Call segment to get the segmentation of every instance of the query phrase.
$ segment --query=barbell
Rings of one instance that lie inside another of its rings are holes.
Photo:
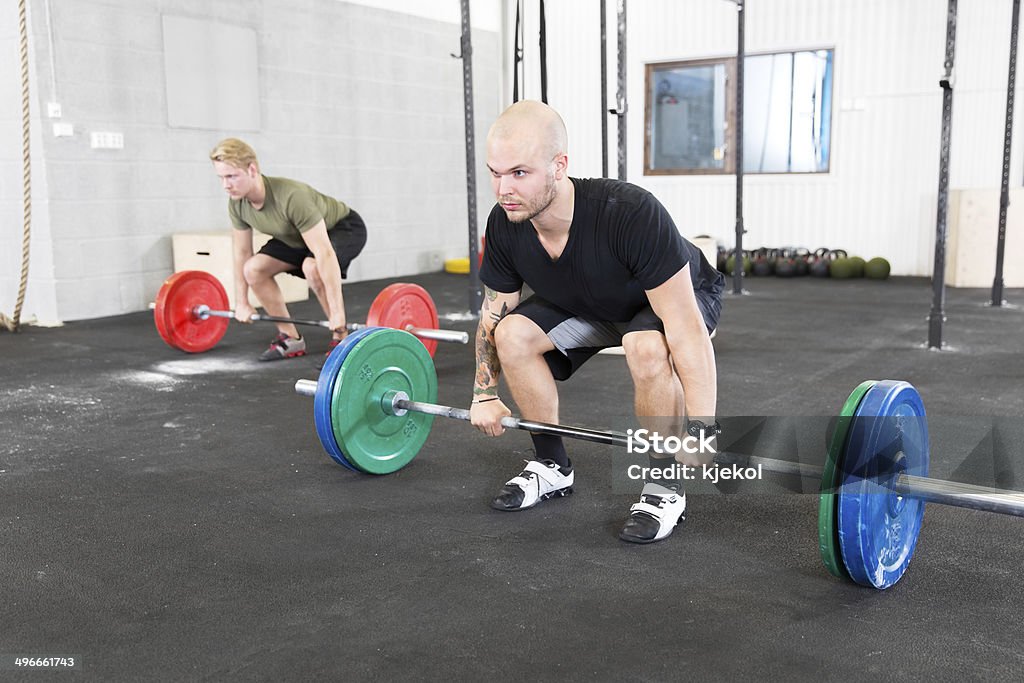
[[[213,348],[224,336],[230,319],[234,319],[234,311],[227,309],[229,303],[225,288],[216,277],[204,271],[191,270],[174,273],[163,284],[150,308],[154,310],[154,319],[161,338],[170,346],[191,353],[200,353]],[[346,329],[352,331],[368,327],[385,327],[405,330],[420,339],[432,357],[439,341],[468,344],[468,332],[438,329],[438,314],[433,301],[428,292],[418,285],[409,283],[394,283],[384,288],[373,301],[369,310],[366,324],[348,323]],[[278,322],[331,328],[328,320],[305,320],[255,313],[250,316],[252,321]]]
[[[713,465],[753,467],[766,471],[820,478],[818,525],[820,557],[831,574],[882,590],[893,585],[904,575],[913,554],[923,518],[925,501],[1024,517],[1024,493],[928,478],[929,442],[924,404],[915,388],[905,380],[863,381],[844,402],[830,440],[824,467],[726,452],[715,453]],[[300,379],[294,386],[297,394],[314,397],[314,421],[319,440],[331,458],[349,469],[372,474],[388,474],[407,466],[424,445],[435,415],[469,421],[470,411],[436,404],[437,380],[432,359],[410,333],[395,329],[365,328],[349,336],[327,359],[317,380]],[[511,416],[501,419],[506,428],[629,447],[631,434],[524,420]]]

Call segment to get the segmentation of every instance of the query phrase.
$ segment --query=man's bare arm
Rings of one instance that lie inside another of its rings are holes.
[[[496,396],[501,372],[501,368],[494,339],[495,325],[519,304],[522,292],[506,293],[497,292],[485,286],[484,296],[476,338],[476,374],[473,392],[474,398],[482,396]]]
[[[653,309],[664,324],[666,339],[671,354],[674,367],[683,387],[686,412],[689,417],[704,420],[715,417],[717,398],[717,376],[714,350],[692,288],[688,264],[659,287],[646,291]]]

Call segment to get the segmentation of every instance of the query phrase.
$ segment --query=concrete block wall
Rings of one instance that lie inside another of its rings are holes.
[[[34,241],[30,288],[38,297],[29,316],[69,321],[143,310],[172,269],[172,234],[228,228],[225,197],[205,155],[219,139],[230,135],[245,138],[257,150],[264,173],[300,179],[354,206],[370,227],[367,248],[350,269],[350,280],[401,276],[441,269],[444,259],[467,253],[467,215],[461,62],[449,55],[459,52],[460,25],[337,0],[81,0],[51,3],[48,22],[43,0],[30,0],[35,121],[46,194],[35,193],[40,234]],[[170,128],[167,123],[162,36],[162,15],[182,16],[250,28],[256,32],[261,126],[258,131]],[[499,34],[478,28],[473,32],[479,206],[489,207],[492,200],[483,161],[482,139],[499,106]],[[0,213],[3,217],[0,307],[13,300],[11,215],[20,194],[11,108],[5,95],[0,115]],[[74,126],[74,136],[55,138],[44,109],[51,100],[62,104],[62,122]],[[123,133],[124,149],[90,149],[90,132]],[[0,60],[0,93],[10,93],[16,78],[6,60]],[[11,51],[9,3],[4,3],[0,47]],[[52,262],[47,293],[46,272],[35,266]]]

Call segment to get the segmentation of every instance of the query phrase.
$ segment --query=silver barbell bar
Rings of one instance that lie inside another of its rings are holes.
[[[934,503],[1020,517],[1024,517],[1024,492],[1000,489],[900,473],[887,484],[898,495]],[[629,447],[631,437],[621,432],[605,431],[526,420],[507,415],[500,421],[503,427],[536,433],[567,437],[607,445]],[[715,454],[713,463],[718,466],[761,467],[764,471],[820,479],[824,468],[794,462],[725,452]],[[400,416],[409,411],[465,421],[470,421],[470,410],[411,400],[405,392],[390,390],[381,398],[381,408],[386,414]],[[317,380],[300,379],[295,384],[295,393],[306,396],[316,396]]]
[[[416,327],[409,325],[404,330],[419,338],[431,340],[467,344],[469,339],[469,334],[463,331]],[[253,313],[249,318],[254,322],[276,322],[323,327],[331,330],[330,321],[322,320],[311,320],[288,318],[257,313]],[[207,304],[201,304],[192,308],[192,315],[199,319],[204,320],[214,317],[234,319],[235,315],[233,310],[221,310],[211,309]],[[360,323],[346,323],[346,330],[355,331],[368,326]],[[150,303],[148,307],[152,310],[156,308],[156,303]]]

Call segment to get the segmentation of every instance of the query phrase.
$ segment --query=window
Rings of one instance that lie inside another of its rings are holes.
[[[748,173],[819,173],[829,171],[833,50],[823,49],[747,56],[744,63],[743,172]],[[735,58],[646,65],[646,107],[645,174],[733,174],[736,169],[734,154],[735,144]]]

